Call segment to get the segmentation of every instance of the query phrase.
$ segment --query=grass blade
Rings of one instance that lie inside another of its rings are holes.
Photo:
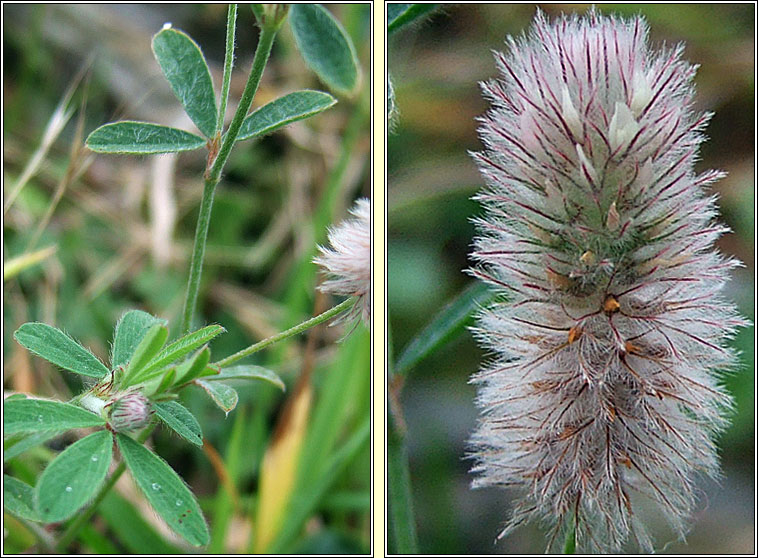
[[[395,366],[395,374],[402,375],[407,374],[410,369],[439,347],[447,342],[463,329],[476,309],[493,298],[494,294],[482,282],[475,282],[465,289],[433,318],[406,346]]]
[[[3,266],[3,279],[4,281],[14,277],[23,271],[38,264],[56,252],[57,246],[53,245],[30,253],[26,253],[6,261]]]

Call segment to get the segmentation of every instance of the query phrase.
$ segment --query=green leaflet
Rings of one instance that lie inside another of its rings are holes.
[[[52,401],[29,399],[16,399],[11,401],[5,401],[3,405],[3,432],[5,436],[21,432],[61,431],[71,429],[105,425],[105,421],[97,415],[79,407],[66,403]]]
[[[181,364],[176,369],[176,374],[173,384],[178,385],[189,382],[202,375],[206,368],[210,359],[210,350],[206,347]]]
[[[435,4],[387,4],[387,33],[390,35],[424,15],[435,9],[438,6]]]
[[[317,91],[303,90],[288,94],[264,105],[255,111],[243,121],[237,141],[259,137],[272,132],[286,125],[315,115],[333,106],[337,101],[329,94]]]
[[[35,488],[34,495],[35,509],[44,522],[56,522],[64,520],[75,514],[96,492],[105,478],[112,458],[112,436],[110,432],[102,430],[77,441],[62,452],[49,464],[40,477]]]
[[[225,331],[224,327],[217,325],[210,325],[194,332],[190,333],[171,343],[167,346],[156,356],[137,374],[133,381],[142,381],[150,377],[151,372],[158,370],[178,360]]]
[[[206,545],[209,541],[209,530],[199,506],[193,494],[173,469],[162,459],[137,442],[122,434],[117,434],[116,438],[122,456],[134,479],[155,510],[173,530],[195,546]]]
[[[199,379],[194,382],[204,389],[217,405],[227,414],[233,410],[236,406],[238,401],[238,393],[232,388],[224,383],[212,381],[200,380]]]
[[[34,488],[23,482],[8,475],[4,474],[3,483],[3,489],[4,493],[3,504],[4,508],[17,517],[34,521],[40,521],[39,516],[34,508],[33,500]]]
[[[154,393],[162,393],[172,386],[176,377],[176,368],[171,368],[161,377],[156,389]],[[142,392],[147,395],[147,392]]]
[[[205,381],[225,380],[236,379],[257,379],[266,381],[285,391],[286,387],[283,381],[275,372],[257,365],[238,365],[221,369],[220,373],[206,378]]]
[[[201,137],[179,129],[151,123],[128,121],[104,124],[92,132],[86,140],[86,146],[93,151],[100,153],[123,154],[159,154],[193,150],[203,147],[207,141]]]
[[[119,320],[116,326],[115,330],[111,360],[111,365],[114,370],[120,366],[125,366],[131,359],[137,347],[152,326],[158,324],[166,325],[166,321],[155,317],[148,313],[138,310],[129,310]]]
[[[48,430],[26,436],[16,441],[11,445],[3,449],[3,463],[33,448],[43,444],[49,440],[59,435],[61,432],[57,430]]]
[[[182,405],[174,400],[161,403],[155,403],[154,408],[156,413],[163,422],[183,438],[192,443],[199,446],[203,446],[202,432],[201,427],[192,413]]]
[[[151,326],[134,351],[121,381],[122,387],[128,387],[138,382],[135,380],[145,366],[157,355],[164,345],[168,336],[168,329],[163,325],[158,323]]]
[[[186,33],[170,28],[165,28],[154,36],[152,46],[155,57],[172,89],[188,115],[204,135],[209,138],[215,136],[217,120],[217,110],[211,75],[204,57],[199,47]]]
[[[13,334],[18,343],[33,353],[64,369],[83,375],[100,379],[109,373],[108,368],[90,352],[77,342],[60,330],[43,323],[32,322],[24,324]]]
[[[293,4],[290,11],[289,20],[299,50],[308,66],[333,90],[340,94],[349,96],[355,93],[360,83],[360,72],[354,45],[338,21],[323,6],[316,4]]]

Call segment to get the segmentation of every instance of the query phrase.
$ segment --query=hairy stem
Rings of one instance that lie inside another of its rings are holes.
[[[44,527],[33,521],[18,517],[15,518],[24,525],[35,537],[38,540],[40,548],[43,553],[51,553],[55,546],[55,541],[50,533],[46,531]]]
[[[273,26],[263,26],[260,35],[251,71],[237,109],[228,130],[224,136],[218,155],[213,163],[209,173],[209,178],[214,182],[218,182],[223,168],[230,154],[244,120],[251,106],[272,48],[277,29]]]
[[[239,133],[242,123],[250,108],[271,51],[277,28],[270,26],[264,26],[261,32],[250,74],[241,99],[229,128],[223,139],[219,152],[213,161],[209,161],[210,168],[206,172],[205,185],[196,230],[182,322],[182,334],[189,333],[197,301],[214,193],[220,179],[221,173]]]
[[[228,9],[226,35],[226,46],[224,68],[222,86],[216,131],[221,132],[223,127],[227,105],[233,65],[234,59],[234,48],[237,12],[237,4],[229,4]]]
[[[198,295],[205,250],[214,194],[217,183],[206,178],[197,222],[187,290],[182,321],[182,335],[189,333]]]
[[[69,545],[74,541],[82,527],[86,524],[94,514],[99,505],[118,480],[125,470],[126,464],[122,461],[114,471],[110,477],[100,489],[97,495],[90,506],[80,513],[63,534],[55,547],[56,551],[60,553],[64,553]],[[154,422],[139,434],[136,440],[140,443],[144,443],[150,435],[158,423]]]
[[[222,368],[230,365],[245,357],[253,354],[275,343],[303,332],[312,327],[330,319],[345,311],[349,310],[357,301],[357,298],[352,297],[326,311],[287,330],[265,339],[246,348],[217,362],[212,365]]]

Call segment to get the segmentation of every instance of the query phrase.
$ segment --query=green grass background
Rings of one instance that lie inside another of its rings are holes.
[[[318,242],[326,242],[326,227],[342,219],[355,198],[370,195],[368,72],[370,65],[369,5],[329,5],[355,42],[364,75],[363,92],[353,100],[343,99],[330,111],[258,141],[241,143],[232,154],[215,197],[196,324],[221,323],[228,331],[210,346],[216,360],[313,315],[318,271],[311,261]],[[63,329],[103,358],[107,356],[115,322],[126,309],[139,308],[169,320],[173,336],[178,332],[205,162],[203,150],[177,156],[173,193],[176,213],[173,233],[150,228],[165,203],[150,204],[155,158],[99,155],[89,161],[81,176],[69,182],[36,247],[57,246],[56,255],[4,283],[3,336],[4,389],[63,399],[80,390],[79,380],[22,351],[11,335],[25,321],[44,321]],[[178,119],[180,108],[150,51],[151,37],[167,22],[191,35],[207,56],[218,90],[223,62],[227,5],[4,5],[4,190],[6,195],[39,145],[45,126],[77,70],[94,54],[89,81],[76,89],[71,107],[84,110],[83,136],[102,124],[121,118],[153,121],[190,129],[191,123]],[[366,553],[370,544],[370,451],[368,437],[360,437],[370,413],[369,331],[362,325],[342,344],[343,327],[322,328],[315,352],[313,421],[306,442],[312,461],[302,464],[304,482],[314,489],[296,494],[299,512],[287,512],[289,534],[280,541],[280,550],[298,553]],[[304,364],[305,335],[248,359],[280,372],[289,387],[287,395],[262,382],[234,382],[241,402],[227,418],[197,387],[184,390],[182,400],[198,417],[207,440],[223,461],[230,483],[223,485],[209,455],[158,428],[153,446],[193,488],[211,525],[210,552],[246,552],[254,513],[261,459],[283,405]],[[132,486],[110,494],[95,519],[82,534],[77,549],[82,552],[154,553],[184,551],[182,543],[163,527]],[[77,112],[51,147],[37,172],[4,217],[3,261],[24,253],[70,164],[70,146],[76,141]],[[295,90],[326,88],[304,64],[286,24],[277,39],[253,107]],[[236,59],[229,110],[235,109],[251,65],[258,34],[249,6],[239,6]],[[65,436],[7,462],[5,471],[33,485],[45,464],[74,438]],[[6,513],[5,552],[21,552],[32,548],[31,534]],[[329,485],[324,470],[355,435],[362,440],[356,454],[335,464]],[[161,260],[156,244],[169,245],[169,257]]]
[[[432,16],[390,38],[388,64],[395,88],[399,119],[388,143],[388,305],[395,357],[432,316],[471,281],[463,272],[470,264],[467,257],[474,232],[470,219],[481,211],[471,199],[483,183],[467,151],[481,149],[473,119],[487,109],[477,83],[497,75],[491,50],[505,50],[504,37],[526,30],[537,9],[534,4],[462,5],[442,5]],[[464,445],[476,422],[475,388],[466,383],[484,356],[466,331],[409,372],[401,400],[407,424],[413,502],[421,553],[542,553],[546,542],[538,525],[523,528],[496,544],[514,494],[500,489],[471,490]],[[698,169],[721,168],[730,174],[714,186],[720,197],[721,219],[735,231],[719,240],[719,249],[742,260],[746,267],[736,271],[724,294],[737,303],[745,316],[754,319],[754,141],[754,5],[597,4],[598,12],[624,15],[643,14],[650,23],[652,44],[686,42],[685,59],[701,65],[696,78],[696,108],[715,111]],[[720,440],[725,477],[718,483],[703,481],[700,503],[687,544],[675,542],[665,547],[665,553],[748,553],[754,550],[754,328],[743,329],[733,343],[741,352],[741,367],[725,380],[738,403],[731,427]],[[541,4],[547,15],[587,11],[588,4]],[[656,535],[661,545],[674,537],[662,527]]]

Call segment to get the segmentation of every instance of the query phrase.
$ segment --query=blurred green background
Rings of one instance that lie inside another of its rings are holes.
[[[80,389],[77,379],[28,354],[13,341],[12,334],[25,321],[42,321],[60,327],[102,358],[107,356],[115,322],[128,308],[139,308],[169,320],[174,336],[178,331],[205,164],[205,150],[173,156],[139,157],[71,153],[96,126],[118,119],[146,120],[193,130],[151,54],[151,38],[167,22],[189,34],[202,48],[220,90],[227,9],[226,4],[47,4],[3,4],[4,57],[4,200],[36,153],[42,153],[38,169],[4,215],[3,261],[51,245],[56,252],[39,264],[4,282],[3,333],[3,388],[65,400]],[[368,88],[370,21],[369,4],[328,6],[353,39],[363,71],[363,89],[355,99],[342,99],[329,111],[259,140],[240,143],[232,154],[215,197],[196,325],[218,322],[228,330],[211,344],[214,361],[311,316],[317,304],[323,310],[335,301],[315,299],[318,270],[311,260],[319,243],[325,243],[327,226],[342,219],[355,198],[370,195],[370,138]],[[200,420],[207,442],[204,450],[178,440],[159,427],[154,438],[155,451],[168,461],[194,490],[211,525],[212,539],[208,552],[245,552],[250,538],[262,456],[285,401],[302,369],[313,363],[314,401],[306,446],[314,461],[301,467],[311,486],[319,490],[317,472],[365,423],[370,413],[369,331],[362,326],[340,345],[343,327],[320,328],[314,348],[306,348],[306,334],[247,360],[273,368],[288,383],[287,395],[266,383],[235,382],[241,402],[227,418],[198,387],[184,390],[181,398]],[[337,475],[281,547],[293,553],[366,553],[370,547],[370,451],[368,439],[355,457],[335,471]],[[125,483],[105,500],[101,512],[82,537],[80,552],[182,553],[185,548],[146,505],[133,484]],[[287,24],[278,35],[253,108],[298,89],[325,89],[299,55]],[[239,6],[230,111],[234,111],[249,71],[259,33],[248,5]],[[44,465],[72,439],[65,438],[6,463],[5,471],[32,484]],[[74,114],[45,151],[38,149],[48,123],[74,77],[92,56],[90,71],[75,89],[69,105]],[[7,514],[4,535],[6,552],[23,552],[34,542],[29,533]]]
[[[505,50],[504,37],[525,32],[537,9],[533,4],[442,5],[431,17],[390,37],[388,63],[400,117],[388,142],[388,303],[395,358],[414,335],[453,297],[472,281],[462,272],[471,264],[467,258],[474,230],[469,220],[481,211],[471,198],[484,183],[467,152],[481,150],[474,118],[487,110],[477,83],[497,75],[491,50]],[[420,552],[431,554],[462,553],[543,553],[546,542],[538,526],[523,528],[495,544],[515,494],[495,488],[472,490],[465,445],[477,418],[474,387],[466,383],[484,356],[466,331],[409,372],[401,400],[407,424],[413,504],[417,520]],[[696,78],[696,109],[715,111],[697,169],[720,168],[730,175],[713,186],[720,196],[721,219],[734,230],[719,241],[719,249],[744,261],[745,267],[736,271],[725,293],[751,321],[754,317],[754,52],[754,5],[698,4],[596,4],[599,13],[625,15],[643,14],[649,23],[651,44],[686,42],[685,59],[701,65]],[[754,327],[743,329],[733,343],[741,352],[741,367],[725,380],[737,403],[732,426],[721,438],[724,478],[718,483],[702,479],[702,494],[687,543],[674,542],[664,548],[664,553],[754,553]],[[540,7],[550,16],[572,12],[585,13],[589,4],[545,4]],[[655,537],[660,546],[674,537],[663,529]]]

